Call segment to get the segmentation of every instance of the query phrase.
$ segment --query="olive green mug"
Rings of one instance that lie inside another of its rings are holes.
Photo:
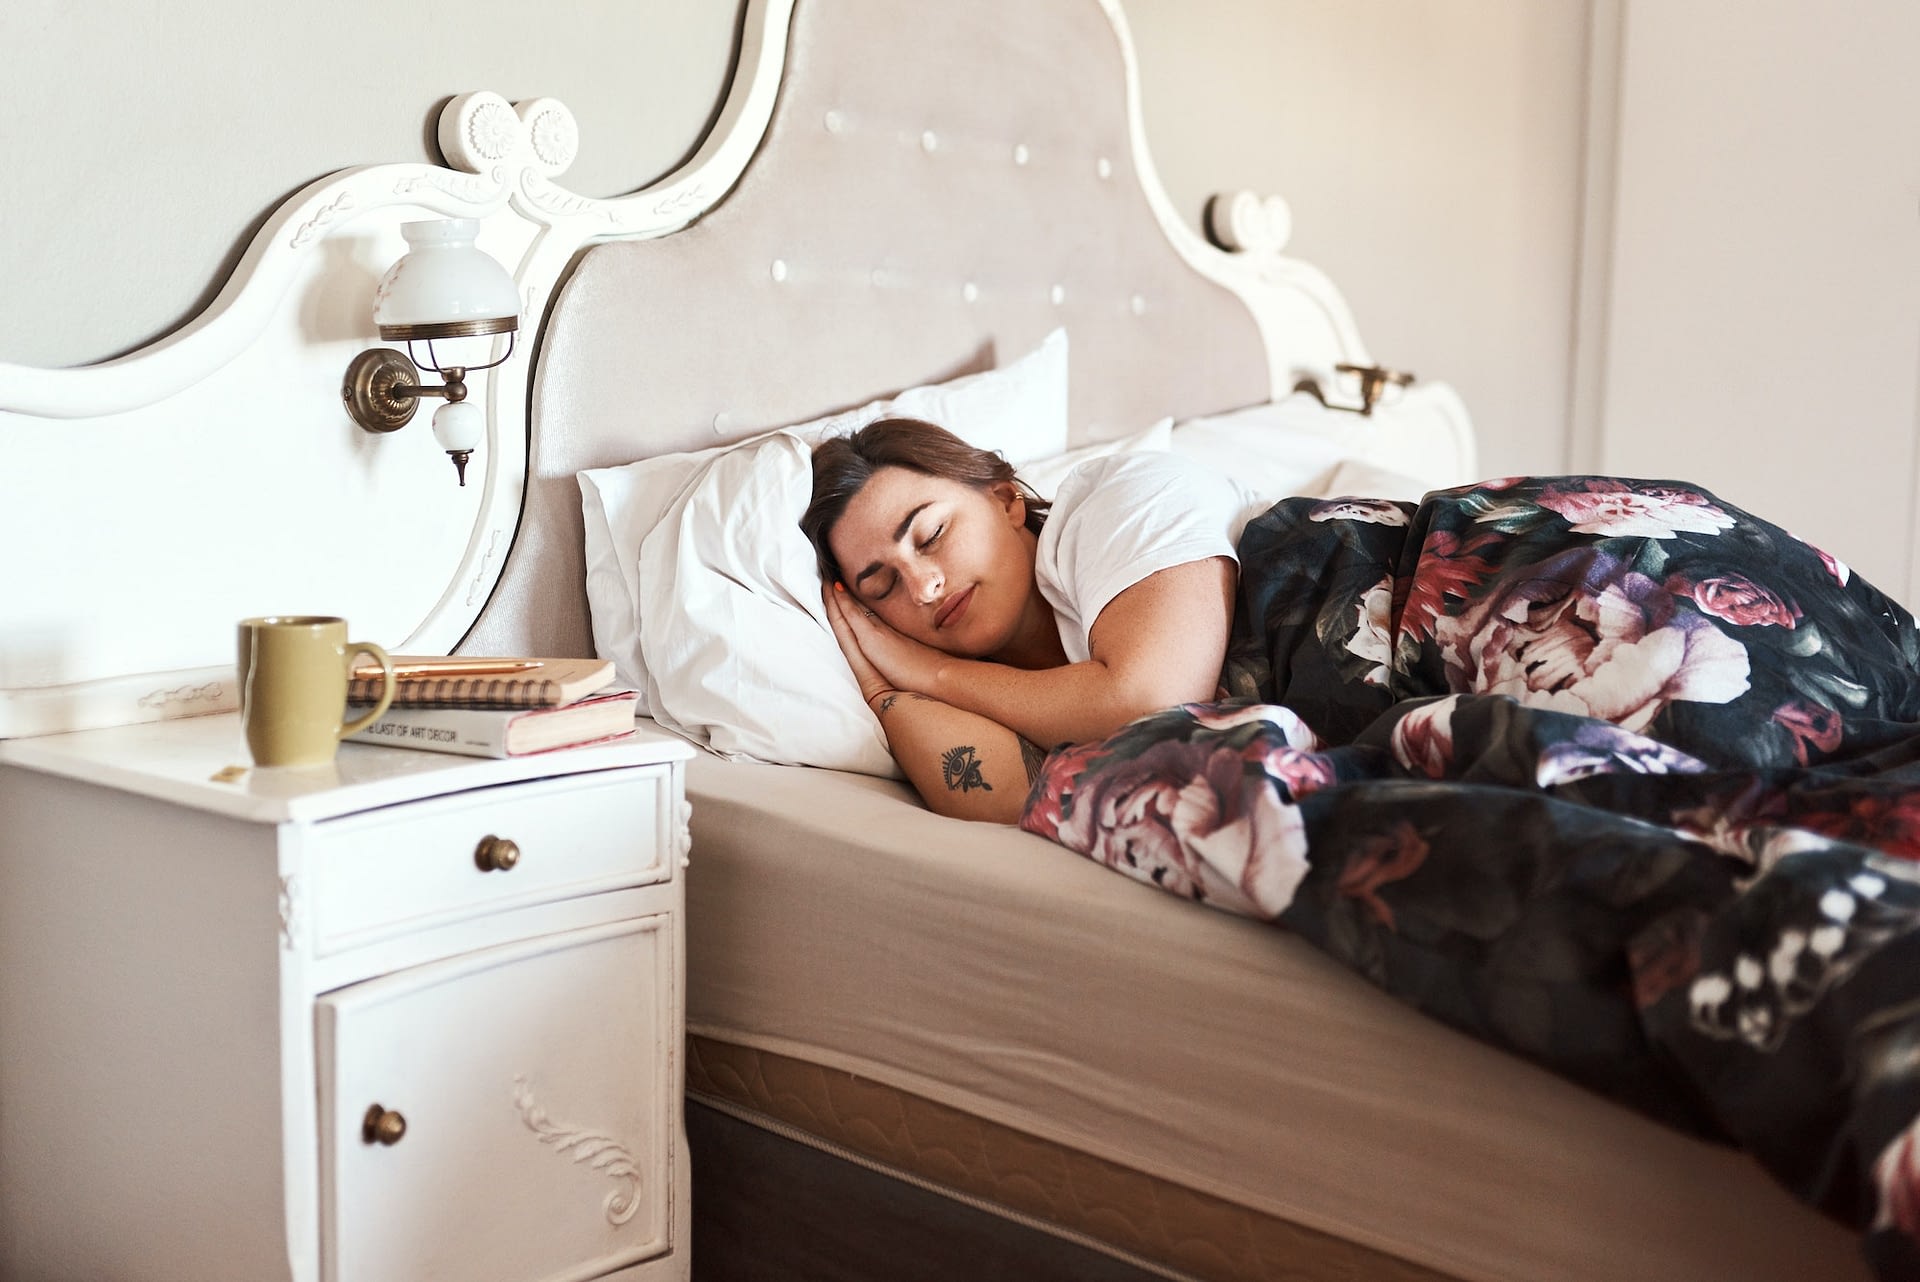
[[[242,620],[238,626],[238,679],[242,725],[250,754],[257,766],[321,766],[333,761],[339,740],[365,727],[387,711],[395,690],[393,662],[380,645],[349,640],[345,619],[325,616],[269,616]],[[384,679],[381,697],[368,713],[349,722],[344,718],[352,659],[363,653],[378,659]]]

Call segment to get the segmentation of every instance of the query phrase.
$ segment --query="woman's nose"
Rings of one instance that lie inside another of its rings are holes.
[[[908,586],[915,603],[924,605],[931,604],[938,600],[944,583],[943,576],[938,568],[932,565],[921,565],[909,573]]]

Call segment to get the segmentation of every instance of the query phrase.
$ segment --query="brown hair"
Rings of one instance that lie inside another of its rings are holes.
[[[830,534],[852,500],[876,472],[885,467],[899,467],[986,490],[998,482],[1012,482],[1026,499],[1025,527],[1038,534],[1051,504],[1017,478],[1014,467],[996,452],[975,448],[945,429],[923,419],[881,418],[849,435],[821,441],[812,452],[813,487],[810,503],[799,521],[800,528],[814,548],[823,582],[838,582],[843,575],[829,547]]]

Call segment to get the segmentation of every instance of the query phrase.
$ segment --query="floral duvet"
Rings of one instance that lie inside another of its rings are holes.
[[[1167,892],[1279,923],[1422,1010],[1674,1125],[1747,1148],[1795,1193],[1859,1230],[1880,1277],[1920,1279],[1920,634],[1911,615],[1829,555],[1691,485],[1591,477],[1514,479],[1430,494],[1419,505],[1369,500],[1285,500],[1248,526],[1241,542],[1241,585],[1220,702],[1175,708],[1047,758],[1021,825]]]

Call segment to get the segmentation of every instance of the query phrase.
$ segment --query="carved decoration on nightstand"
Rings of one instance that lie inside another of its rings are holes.
[[[523,1122],[539,1141],[570,1157],[574,1163],[587,1163],[593,1170],[624,1184],[607,1196],[604,1203],[607,1221],[616,1227],[626,1224],[638,1210],[642,1176],[630,1152],[610,1137],[581,1129],[552,1123],[543,1108],[535,1102],[527,1077],[515,1075],[513,1100]]]
[[[292,950],[300,943],[303,924],[303,906],[304,892],[300,881],[296,876],[282,875],[279,879],[279,908],[280,930],[283,949]]]
[[[225,682],[213,681],[202,684],[188,684],[152,691],[142,696],[136,703],[142,709],[167,707],[171,705],[208,704],[210,709],[221,702],[226,694]]]

